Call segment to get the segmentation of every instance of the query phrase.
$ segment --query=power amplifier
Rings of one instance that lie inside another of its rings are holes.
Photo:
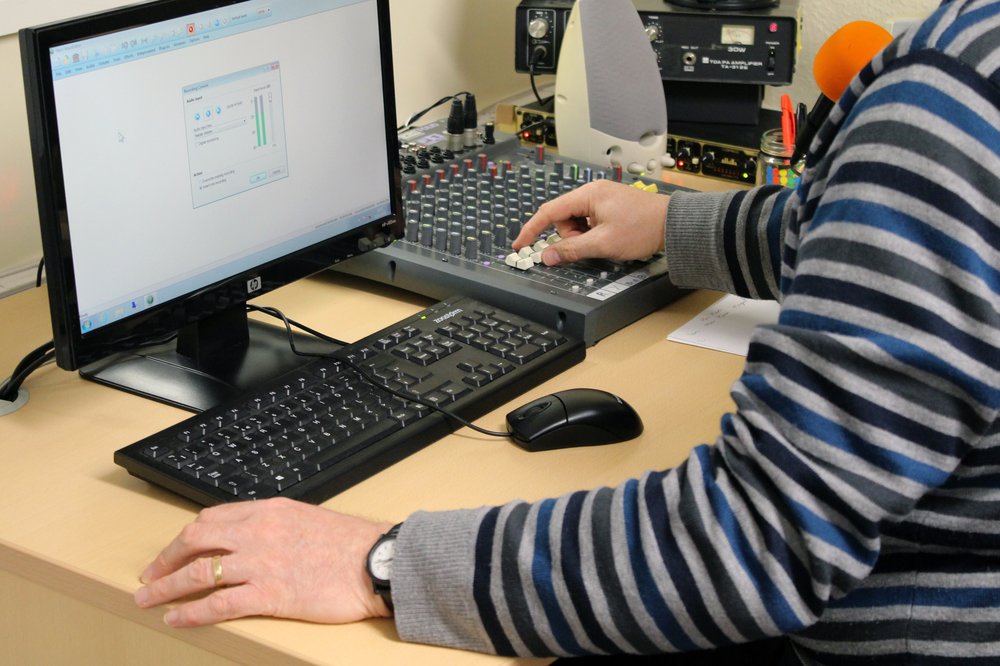
[[[657,58],[663,80],[679,81],[775,85],[786,85],[792,83],[799,30],[799,0],[783,0],[775,7],[739,11],[713,10],[674,6],[663,0],[633,0]],[[515,71],[550,75],[556,72],[563,34],[575,0],[522,0],[516,10],[515,33]]]

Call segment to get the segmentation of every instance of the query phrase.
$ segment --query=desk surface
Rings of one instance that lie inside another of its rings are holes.
[[[93,632],[135,632],[133,651],[153,650],[168,663],[170,645],[245,663],[371,664],[376,653],[380,663],[529,663],[400,642],[390,620],[371,621],[345,626],[326,626],[257,617],[195,630],[171,630],[161,623],[162,610],[139,611],[132,602],[139,572],[199,509],[195,504],[132,477],[111,461],[114,450],[188,416],[186,412],[84,381],[75,374],[48,365],[28,379],[29,403],[20,411],[0,418],[0,583],[22,594],[0,594],[0,627],[12,636],[0,636],[0,662],[12,646],[34,642],[49,650],[70,627],[32,626],[30,605],[49,603],[100,611]],[[417,509],[446,509],[500,503],[514,498],[535,499],[604,484],[612,485],[647,470],[670,467],[682,461],[692,445],[715,438],[721,413],[731,407],[727,389],[743,367],[743,358],[666,341],[666,335],[709,305],[718,295],[697,291],[595,345],[584,362],[476,422],[484,427],[502,430],[503,416],[513,405],[566,387],[593,386],[616,392],[634,405],[647,426],[642,437],[623,444],[529,454],[510,444],[463,429],[326,502],[326,507],[396,522]],[[306,324],[343,339],[358,339],[430,304],[422,297],[338,275],[322,275],[285,288],[260,299]],[[0,301],[0,373],[7,374],[24,354],[51,337],[45,292],[37,289]],[[103,655],[75,653],[74,663],[128,661],[127,652],[105,646]],[[55,607],[34,609],[35,614],[59,620]]]

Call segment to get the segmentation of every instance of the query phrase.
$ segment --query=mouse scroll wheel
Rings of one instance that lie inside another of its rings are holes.
[[[518,422],[527,419],[531,419],[551,406],[552,402],[551,400],[546,400],[527,409],[517,417]]]

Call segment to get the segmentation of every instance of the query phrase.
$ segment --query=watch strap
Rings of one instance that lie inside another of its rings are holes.
[[[384,534],[378,538],[370,550],[366,562],[366,570],[372,581],[373,587],[373,591],[382,598],[387,607],[391,610],[394,608],[392,600],[391,587],[391,581],[379,579],[374,576],[371,570],[370,565],[372,555],[377,548],[386,541],[391,540],[395,540],[403,523],[398,523],[392,527]]]

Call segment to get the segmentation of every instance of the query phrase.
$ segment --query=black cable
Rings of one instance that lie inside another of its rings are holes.
[[[11,402],[15,401],[21,386],[26,378],[37,369],[55,358],[53,341],[49,341],[27,354],[17,365],[9,378],[0,387],[0,400]]]
[[[36,359],[54,349],[54,341],[49,341],[28,353],[17,365],[11,375],[11,378],[16,375],[22,372],[25,367]],[[6,388],[6,383],[3,387]]]
[[[340,344],[347,345],[325,335],[319,334],[311,329],[302,326],[290,320],[279,309],[268,307],[248,306],[248,307],[283,321],[288,335],[290,348],[294,354],[305,357],[326,358],[343,363],[359,374],[362,379],[377,388],[383,390],[404,401],[415,403],[436,411],[462,425],[482,434],[504,438],[510,438],[510,433],[490,430],[480,427],[461,417],[454,414],[438,405],[424,401],[386,386],[367,374],[365,370],[347,358],[337,358],[325,353],[313,353],[299,351],[295,345],[291,328],[293,324],[299,328],[322,339]]]
[[[553,99],[553,95],[544,100],[541,97],[536,85],[535,78],[536,75],[535,68],[539,60],[544,54],[540,48],[536,48],[532,55],[528,65],[530,86],[541,109],[545,110],[548,104]]]
[[[408,128],[419,119],[434,109],[448,102],[461,95],[469,95],[470,93],[466,91],[462,91],[457,93],[444,97],[425,109],[414,114],[407,120],[405,124],[398,127],[396,131],[402,131]]]
[[[479,426],[445,409],[439,405],[427,402],[386,386],[368,375],[366,371],[349,359],[338,359],[333,360],[341,361],[360,375],[364,381],[379,389],[384,390],[404,401],[416,403],[438,412],[448,418],[479,433],[500,438],[510,438],[511,434],[507,432],[493,431]]]
[[[37,270],[36,279],[36,288],[41,287],[42,283],[42,278],[45,264],[44,263],[44,258],[40,260]]]
[[[551,118],[545,118],[541,120],[520,128],[519,132],[531,131],[537,127],[545,125],[551,127],[552,123],[553,122]]]
[[[247,304],[247,309],[253,311],[259,312],[280,320],[285,324],[286,330],[293,326],[319,339],[341,346],[346,346],[350,343],[326,335],[318,331],[296,321],[288,318],[278,309],[266,306],[259,306]],[[293,352],[297,353],[294,346],[294,340],[290,337],[290,342]]]

